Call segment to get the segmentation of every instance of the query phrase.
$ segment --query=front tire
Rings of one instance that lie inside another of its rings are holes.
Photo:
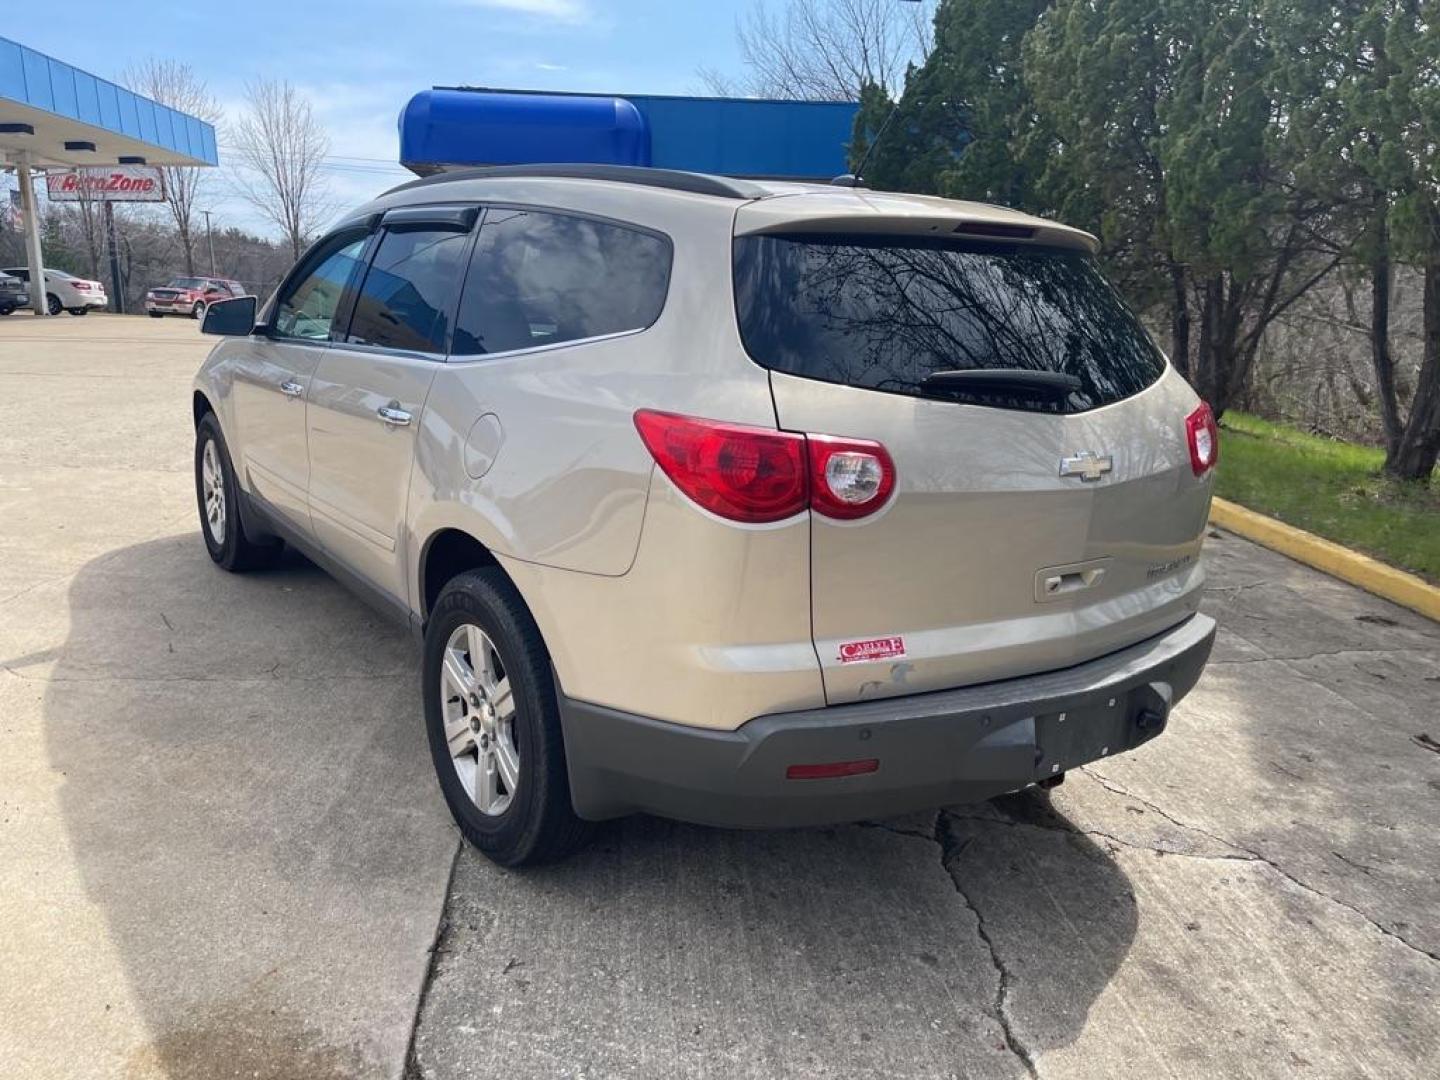
[[[432,758],[445,800],[464,837],[492,860],[507,867],[555,861],[578,849],[590,835],[591,826],[577,817],[571,803],[557,694],[548,652],[533,620],[513,584],[497,567],[464,572],[446,584],[429,617],[424,646],[424,708]]]
[[[150,311],[146,313],[152,318],[158,319],[163,317],[163,313],[156,311]]]
[[[203,320],[207,306],[203,302],[198,301],[193,305],[192,312],[192,317],[197,320]]]
[[[56,294],[47,294],[47,307],[48,313],[52,316],[58,316],[64,308]]]
[[[195,478],[202,536],[211,559],[229,572],[239,572],[272,563],[280,548],[277,542],[256,543],[245,534],[239,511],[239,494],[230,457],[214,413],[207,413],[198,424],[195,455]]]

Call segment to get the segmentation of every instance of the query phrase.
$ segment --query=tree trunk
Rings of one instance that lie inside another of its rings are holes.
[[[1389,475],[1402,479],[1426,482],[1430,479],[1440,453],[1440,209],[1431,207],[1429,237],[1424,269],[1423,304],[1423,342],[1422,365],[1408,419],[1396,450],[1386,463],[1385,470]]]
[[[187,226],[182,224],[178,229],[180,242],[182,247],[186,276],[193,277],[195,273],[193,245],[193,239]]]
[[[1190,375],[1190,317],[1188,308],[1187,277],[1185,265],[1171,260],[1170,271],[1173,292],[1172,305],[1172,334],[1171,359],[1180,373],[1188,379]]]
[[[1395,385],[1393,361],[1389,341],[1390,299],[1392,273],[1387,220],[1388,206],[1382,196],[1376,208],[1374,250],[1370,265],[1372,293],[1372,306],[1370,336],[1371,354],[1387,451],[1387,461],[1393,459],[1397,451],[1402,432]]]

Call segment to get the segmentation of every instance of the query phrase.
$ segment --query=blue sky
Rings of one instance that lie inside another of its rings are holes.
[[[308,0],[175,0],[161,5],[104,0],[71,10],[73,18],[56,18],[54,6],[23,3],[10,8],[5,35],[99,75],[115,79],[127,66],[151,56],[189,62],[227,111],[238,111],[247,78],[287,78],[306,91],[330,133],[332,145],[326,175],[337,208],[353,205],[409,175],[396,165],[395,119],[401,106],[415,91],[437,84],[646,93],[703,92],[697,68],[740,69],[733,26],[752,0],[416,0],[313,3]],[[221,222],[264,228],[239,197],[222,170],[209,184],[205,198]]]

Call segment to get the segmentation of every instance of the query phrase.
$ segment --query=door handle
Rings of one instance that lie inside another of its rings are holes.
[[[385,424],[399,427],[408,426],[412,419],[412,415],[404,410],[391,406],[382,406],[377,409],[377,415]]]
[[[297,397],[303,394],[304,390],[303,384],[287,379],[279,383],[279,388],[284,395],[291,397]]]

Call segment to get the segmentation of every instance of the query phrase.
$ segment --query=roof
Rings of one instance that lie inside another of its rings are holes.
[[[9,39],[0,36],[0,149],[11,156],[25,152],[35,164],[76,166],[124,163],[159,165],[216,165],[218,161],[214,125],[166,106]]]
[[[834,185],[771,180],[748,180],[690,172],[627,166],[563,163],[472,168],[447,170],[397,186],[356,212],[357,218],[392,205],[424,203],[427,191],[437,200],[484,198],[487,182],[505,186],[506,198],[512,197],[516,184],[531,178],[551,191],[554,185],[603,185],[610,193],[625,185],[637,196],[647,190],[739,203],[734,229],[738,235],[782,231],[845,231],[1025,241],[1096,251],[1099,240],[1084,231],[1026,213],[988,204],[923,195]],[[456,186],[466,188],[462,194],[445,190]]]

